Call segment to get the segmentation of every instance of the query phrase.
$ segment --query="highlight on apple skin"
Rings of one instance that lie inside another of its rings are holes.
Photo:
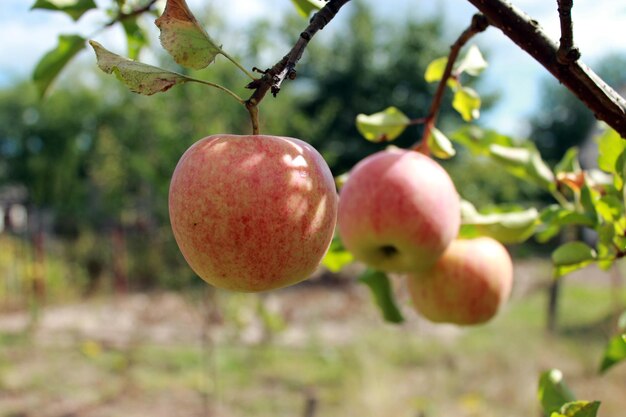
[[[315,271],[330,245],[336,224],[337,195],[333,177],[327,164],[318,152],[306,142],[293,138],[263,135],[213,135],[197,141],[183,154],[174,171],[169,190],[169,211],[172,230],[181,252],[192,269],[205,281],[219,288],[245,292],[257,292],[288,286],[306,279]]]
[[[450,323],[460,325],[475,325],[484,323],[492,319],[509,297],[513,282],[513,269],[511,257],[505,247],[497,241],[488,237],[464,240],[460,239],[453,242],[430,270],[408,274],[408,287],[413,305],[417,312],[425,318],[435,323]]]
[[[356,258],[373,268],[387,272],[405,272],[416,271],[430,267],[458,234],[460,223],[460,199],[452,181],[446,171],[436,162],[426,155],[411,150],[391,149],[372,154],[355,165],[340,192],[338,215],[338,228],[343,244]]]

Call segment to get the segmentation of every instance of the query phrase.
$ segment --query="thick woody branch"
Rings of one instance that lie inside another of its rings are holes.
[[[561,31],[561,35],[557,57],[559,63],[566,65],[580,59],[580,51],[574,46],[573,23],[571,13],[573,6],[573,0],[557,0]]]
[[[445,90],[449,79],[452,75],[453,68],[461,50],[473,36],[486,30],[489,25],[488,21],[482,14],[478,13],[473,16],[471,23],[468,28],[464,30],[451,47],[447,62],[441,79],[438,85],[426,119],[421,142],[414,148],[420,151],[427,154],[429,153],[428,146],[428,139],[434,126],[435,126]]]
[[[318,31],[323,29],[336,15],[341,7],[350,1],[348,0],[329,0],[325,6],[316,13],[311,19],[308,26],[300,35],[299,39],[291,50],[277,63],[272,68],[262,71],[263,76],[253,81],[247,85],[247,88],[255,90],[246,102],[246,106],[251,114],[268,92],[271,91],[274,96],[279,92],[282,84],[285,79],[295,79],[296,75],[295,67],[301,58],[309,42]]]
[[[619,133],[622,137],[626,139],[626,100],[609,86],[588,67],[578,59],[563,65],[558,58],[558,47],[545,33],[537,22],[505,0],[467,0],[486,16],[490,24],[498,28],[517,45],[524,50],[542,65],[581,100],[594,114],[598,119],[605,122]]]

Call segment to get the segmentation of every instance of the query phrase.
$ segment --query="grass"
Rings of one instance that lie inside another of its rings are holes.
[[[45,313],[37,328],[28,333],[3,332],[0,319],[0,359],[0,401],[0,417],[24,413],[30,417],[46,416],[46,405],[66,401],[64,413],[78,417],[117,416],[286,416],[304,415],[305,403],[313,398],[316,404],[316,416],[335,417],[423,416],[488,417],[492,416],[523,417],[540,415],[536,395],[537,376],[546,368],[559,368],[580,399],[602,400],[600,416],[622,415],[626,406],[623,394],[626,364],[617,366],[602,377],[596,372],[609,331],[607,319],[617,298],[610,287],[568,280],[561,293],[558,332],[549,336],[545,330],[546,293],[541,291],[515,298],[494,321],[484,326],[466,329],[423,322],[408,307],[405,299],[401,304],[408,322],[398,326],[383,323],[363,287],[332,288],[304,287],[283,291],[264,301],[285,321],[286,326],[263,331],[264,322],[255,318],[256,297],[219,293],[214,301],[220,305],[224,316],[207,325],[197,319],[200,303],[175,294],[149,296],[147,311],[158,315],[143,322],[135,310],[137,334],[112,340],[97,334],[85,334],[75,329],[51,329]],[[125,300],[113,300],[118,316],[132,311],[132,296]],[[168,340],[154,339],[154,327],[172,325]],[[251,341],[247,334],[255,329],[263,336]],[[619,291],[619,302],[626,305],[626,293]],[[99,300],[92,305],[95,311],[108,301]],[[238,321],[235,327],[228,325],[235,315]]]

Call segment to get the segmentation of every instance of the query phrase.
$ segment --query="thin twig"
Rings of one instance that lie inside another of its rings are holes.
[[[581,55],[579,49],[574,46],[573,23],[571,13],[573,6],[573,0],[557,0],[561,31],[561,35],[557,57],[560,64],[567,65],[578,60]]]
[[[157,0],[149,0],[145,5],[126,13],[120,11],[114,19],[109,22],[104,26],[109,27],[116,23],[142,14],[149,11],[156,4]]]
[[[545,33],[538,22],[505,0],[467,0],[486,16],[491,25],[498,28],[517,45],[547,69],[558,80],[573,93],[594,113],[595,117],[605,122],[619,133],[621,137],[626,138],[626,100],[598,76],[592,70],[579,60],[568,65],[562,65],[558,60],[557,55],[558,47]]]
[[[272,68],[262,71],[263,76],[249,83],[246,87],[255,91],[246,102],[246,106],[252,115],[253,113],[250,109],[258,106],[269,90],[276,97],[284,80],[288,78],[293,80],[296,76],[296,72],[295,68],[308,44],[313,37],[318,31],[323,29],[336,15],[341,7],[351,0],[329,0],[326,5],[315,14],[310,21],[308,26],[300,35],[299,39],[291,50],[277,63]],[[253,133],[258,135],[258,121],[253,121]]]
[[[441,79],[438,85],[428,114],[426,118],[421,141],[412,148],[429,155],[428,140],[432,130],[435,126],[448,80],[452,75],[453,68],[456,61],[461,50],[472,37],[477,34],[486,30],[489,24],[487,20],[481,13],[473,15],[471,23],[461,34],[451,47],[446,66]]]

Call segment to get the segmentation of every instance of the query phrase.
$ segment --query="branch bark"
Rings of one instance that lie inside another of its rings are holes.
[[[498,28],[510,39],[549,71],[556,78],[579,98],[594,114],[596,118],[605,122],[619,133],[621,137],[626,139],[626,100],[608,85],[587,66],[579,60],[563,64],[558,61],[558,47],[545,33],[538,22],[505,0],[467,0],[486,16],[491,25]]]
[[[560,21],[561,35],[557,56],[558,62],[565,65],[580,59],[580,51],[574,45],[573,23],[571,13],[573,6],[573,0],[557,0],[559,17]]]
[[[295,67],[301,58],[309,42],[318,31],[323,29],[336,15],[341,7],[351,0],[329,0],[325,6],[316,13],[315,13],[306,29],[301,33],[299,39],[291,50],[277,63],[273,67],[261,72],[263,76],[251,82],[246,87],[255,91],[246,102],[246,106],[251,115],[256,114],[258,105],[270,90],[275,97],[277,95],[284,80],[288,78],[292,80],[296,78],[296,72]],[[258,121],[256,124],[253,117],[253,133],[258,135]]]
[[[449,79],[452,75],[453,68],[456,61],[461,50],[472,37],[479,33],[484,31],[488,28],[489,24],[484,15],[477,13],[472,18],[471,24],[464,30],[451,47],[447,62],[445,69],[434,96],[426,120],[421,141],[413,148],[425,154],[429,154],[428,143],[428,139],[436,123],[441,105],[444,93]]]

